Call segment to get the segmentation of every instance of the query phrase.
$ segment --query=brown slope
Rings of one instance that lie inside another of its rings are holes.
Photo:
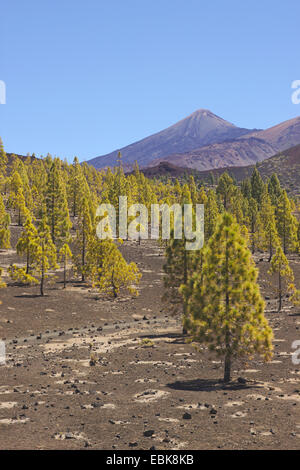
[[[273,173],[277,174],[282,185],[287,191],[300,196],[300,145],[298,145],[275,155],[261,162],[256,164],[257,168],[264,179],[269,178]],[[238,166],[232,166],[220,168],[216,168],[211,170],[200,171],[185,167],[179,167],[169,162],[160,162],[158,165],[140,170],[149,178],[166,176],[172,178],[182,178],[189,174],[193,174],[197,181],[201,181],[210,184],[213,176],[216,182],[224,172],[229,173],[238,183],[251,175],[256,165]]]
[[[239,139],[211,145],[200,148],[184,154],[172,154],[163,160],[178,166],[192,168],[200,171],[228,166],[243,166],[246,164],[252,164],[274,155],[277,149],[265,141],[254,137],[251,138]],[[161,160],[157,159],[150,163],[150,166],[156,166]]]
[[[300,144],[300,117],[298,117],[293,119],[285,121],[277,125],[262,131],[254,132],[247,136],[248,138],[255,137],[262,139],[266,141],[280,152],[280,151],[284,150],[289,149]]]
[[[279,179],[281,184],[286,190],[294,195],[300,196],[300,145],[298,145],[289,149],[279,153],[261,162],[256,165],[259,171],[263,179],[269,178],[274,173],[276,173]],[[211,183],[211,176],[212,174],[216,181],[224,172],[228,172],[237,182],[240,182],[251,175],[255,167],[255,165],[247,165],[249,166],[219,168],[195,173],[196,178],[206,183]]]
[[[242,166],[255,163],[266,159],[279,152],[296,145],[300,144],[300,117],[287,121],[264,131],[257,131],[240,138],[199,148],[186,153],[176,154],[170,155],[162,160],[164,160],[181,167],[187,167],[199,170],[205,170],[230,166]],[[149,164],[154,167],[163,159],[156,159]]]

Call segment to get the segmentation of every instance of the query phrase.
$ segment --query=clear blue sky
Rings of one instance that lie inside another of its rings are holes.
[[[75,0],[12,0],[1,3],[0,56],[0,80],[5,80],[7,87],[7,105],[0,105],[0,133],[7,151],[24,154],[34,152],[38,155],[48,153],[72,159],[75,154],[82,160],[110,152],[169,126],[199,108],[206,108],[239,126],[264,128],[300,115],[300,106],[291,103],[291,82],[300,78],[300,0],[226,0]]]

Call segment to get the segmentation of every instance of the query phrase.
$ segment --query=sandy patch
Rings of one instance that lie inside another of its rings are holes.
[[[0,402],[0,409],[10,409],[17,405],[19,403],[15,402]]]
[[[135,399],[135,401],[142,403],[146,403],[155,401],[166,398],[170,393],[165,391],[157,390],[153,390],[149,389],[144,392],[134,395]]]

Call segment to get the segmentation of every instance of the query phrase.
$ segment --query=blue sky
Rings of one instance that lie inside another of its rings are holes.
[[[0,133],[7,151],[23,154],[34,152],[38,155],[49,153],[71,160],[76,155],[83,160],[107,153],[165,128],[190,114],[198,108],[207,108],[216,114],[242,127],[267,127],[300,115],[300,106],[291,103],[291,82],[300,78],[300,0],[273,1],[197,0],[75,0],[13,0],[1,4],[0,55],[0,79],[5,81],[7,88],[7,103],[0,106]]]

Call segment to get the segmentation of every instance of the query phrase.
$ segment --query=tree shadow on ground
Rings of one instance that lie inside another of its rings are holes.
[[[174,339],[178,338],[182,338],[183,336],[182,334],[178,333],[163,333],[161,334],[155,334],[145,335],[141,335],[140,338],[148,338],[152,339],[167,338],[174,338]]]
[[[162,339],[164,338],[173,339],[175,340],[170,343],[173,344],[186,344],[185,341],[185,336],[180,333],[167,333],[163,334],[159,334],[155,335],[156,334],[145,335],[141,335],[140,337],[141,339],[145,338],[152,339]]]
[[[178,381],[171,383],[165,385],[173,390],[196,391],[205,391],[230,390],[243,390],[255,387],[257,386],[253,383],[249,384],[242,384],[238,382],[232,382],[225,385],[222,380],[212,379],[194,379],[196,380]]]
[[[24,299],[28,298],[28,299],[48,297],[47,293],[46,295],[45,293],[44,296],[41,296],[41,294],[21,294],[13,296],[16,298],[26,298]]]

